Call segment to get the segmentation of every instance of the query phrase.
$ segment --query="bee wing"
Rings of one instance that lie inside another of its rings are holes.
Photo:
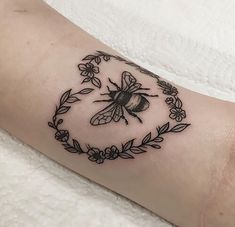
[[[134,92],[140,89],[142,85],[140,83],[136,83],[134,84],[130,87],[128,87],[130,88],[126,90],[129,92]]]
[[[123,115],[123,110],[122,106],[118,105],[116,106],[116,110],[113,116],[113,120],[116,122],[118,122]]]
[[[136,84],[136,80],[132,75],[130,72],[124,71],[122,74],[122,88],[125,92],[126,91],[131,87]]]
[[[120,107],[122,112],[122,110],[121,106],[118,105],[113,102],[105,108],[97,113],[91,118],[90,123],[95,126],[100,125],[106,124],[112,121],[113,119],[116,123],[117,120],[118,122],[122,115],[120,115]]]

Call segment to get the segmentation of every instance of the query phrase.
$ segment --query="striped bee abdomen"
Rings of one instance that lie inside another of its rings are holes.
[[[129,100],[129,101],[125,106],[127,109],[132,111],[133,112],[140,112],[146,110],[149,106],[149,101],[144,97],[138,94],[132,94],[130,99]]]

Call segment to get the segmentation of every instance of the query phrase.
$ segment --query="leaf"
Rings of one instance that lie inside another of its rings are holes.
[[[48,122],[48,126],[54,128],[55,128],[53,123],[52,122]]]
[[[93,77],[91,80],[92,84],[97,87],[100,88],[101,88],[101,83],[100,79],[96,78],[98,77]]]
[[[61,96],[60,101],[60,105],[62,105],[66,102],[70,95],[71,89],[67,91]]]
[[[158,143],[154,141],[151,141],[147,144],[145,145],[152,147],[156,149],[160,149],[161,147]]]
[[[66,143],[61,144],[65,147],[63,148],[67,148],[72,146]]]
[[[74,147],[70,146],[71,147],[66,147],[65,150],[69,151],[71,153],[77,153],[78,152]]]
[[[119,56],[115,56],[115,59],[119,61],[126,61],[126,60]]]
[[[146,152],[146,151],[140,148],[137,147],[133,147],[130,149],[132,153],[137,154],[138,154]]]
[[[123,149],[124,151],[128,150],[132,147],[134,140],[133,138],[132,140],[131,140],[126,143],[125,144],[124,146],[123,144]]]
[[[73,140],[73,145],[80,155],[81,152],[82,154],[82,150],[78,141],[74,139]]]
[[[103,58],[105,61],[109,61],[110,60],[110,56],[106,55],[104,55]]]
[[[93,88],[86,88],[84,89],[83,89],[77,93],[81,94],[88,94],[94,90]]]
[[[168,122],[162,126],[161,127],[157,129],[159,135],[167,132],[169,128],[170,123]]]
[[[145,144],[149,142],[151,138],[151,132],[149,133],[143,138],[142,143],[143,144]]]
[[[88,77],[86,78],[82,81],[82,83],[89,82],[91,79]]]
[[[178,97],[175,103],[175,105],[177,108],[181,108],[182,106],[182,102]]]
[[[70,106],[63,106],[59,108],[56,113],[59,114],[63,114],[67,112],[68,112],[68,111],[70,108]]]
[[[177,133],[182,131],[187,128],[190,124],[183,123],[179,123],[181,124],[178,124],[171,129],[170,132],[172,132]]]
[[[165,139],[161,137],[157,137],[152,140],[157,143],[164,141],[163,140]]]
[[[108,55],[108,54],[102,51],[97,50],[96,52],[99,54],[104,55]]]
[[[121,152],[120,154],[119,152],[119,156],[124,159],[133,159],[135,158],[131,155],[125,152]]]
[[[98,64],[96,65],[100,64],[101,60],[101,59],[98,55],[95,59],[95,62]]]
[[[57,123],[57,125],[62,124],[63,123],[63,119],[59,119]]]
[[[95,56],[93,55],[88,55],[82,59],[83,61],[86,60],[90,60],[94,59]]]
[[[154,145],[149,145],[152,147],[156,149],[161,149],[161,146],[157,144],[152,144]]]
[[[80,101],[80,99],[74,96],[70,96],[67,101],[67,103],[73,103],[79,101]]]

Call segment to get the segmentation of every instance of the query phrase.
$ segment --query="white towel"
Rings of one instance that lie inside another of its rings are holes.
[[[200,0],[196,1],[190,0],[125,0],[121,1],[109,0],[45,0],[52,6],[72,21],[96,37],[141,65],[179,84],[199,92],[227,100],[235,101],[235,1],[231,0]],[[4,131],[0,129],[0,227],[118,227],[122,226],[129,227],[170,227],[155,215],[133,203],[85,179],[50,160],[43,155],[11,137]]]

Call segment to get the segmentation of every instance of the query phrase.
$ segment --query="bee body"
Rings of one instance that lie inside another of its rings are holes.
[[[127,125],[128,121],[125,116],[126,113],[135,118],[142,124],[142,119],[135,113],[141,112],[149,108],[150,104],[146,97],[158,97],[158,95],[151,95],[141,91],[145,90],[149,90],[149,88],[142,88],[142,85],[136,81],[135,77],[130,73],[126,71],[122,72],[121,86],[119,86],[109,78],[109,82],[117,89],[112,90],[107,86],[109,92],[101,95],[107,95],[111,98],[107,100],[97,100],[93,102],[110,102],[112,103],[97,113],[91,118],[90,123],[95,126],[109,123],[112,121],[117,122],[121,119],[123,119]]]
[[[125,91],[114,91],[114,93],[110,95],[114,102],[119,105],[123,106],[128,110],[132,112],[141,112],[145,110],[149,107],[149,101],[143,96],[139,94],[132,93]]]

